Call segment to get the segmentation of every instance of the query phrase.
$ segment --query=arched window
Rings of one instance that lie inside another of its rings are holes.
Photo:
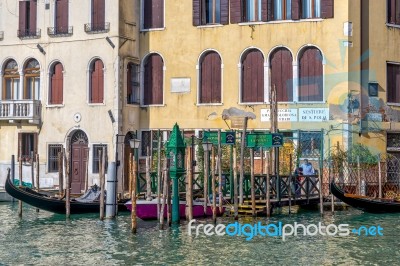
[[[303,51],[299,61],[299,75],[300,79],[299,90],[299,101],[323,101],[323,73],[322,54],[318,48],[313,47],[309,47]]]
[[[200,67],[200,82],[199,103],[221,103],[221,59],[218,53],[214,52],[209,52],[202,56]]]
[[[163,60],[161,56],[157,54],[152,54],[148,56],[144,65],[144,105],[150,105],[163,104]]]
[[[276,98],[278,102],[289,102],[293,101],[293,76],[292,57],[291,53],[288,49],[284,48],[279,48],[274,51],[270,56],[271,76],[271,88],[275,88],[276,92]]]
[[[24,87],[23,98],[26,99],[35,100],[39,100],[40,98],[40,67],[38,61],[35,59],[31,59],[25,64],[24,73]]]
[[[19,99],[19,94],[20,76],[18,72],[18,66],[15,60],[11,59],[5,64],[4,70],[3,83],[3,92],[2,99],[5,100],[15,100]]]
[[[89,99],[89,103],[103,103],[104,101],[104,67],[103,63],[100,59],[96,59],[91,63],[90,68],[90,78]]]
[[[50,87],[49,104],[62,104],[63,102],[63,67],[61,63],[58,62],[52,65],[50,72]]]
[[[243,55],[242,62],[241,89],[242,91],[241,96],[241,102],[246,103],[251,103],[264,102],[264,61],[263,54],[259,50],[253,49]]]

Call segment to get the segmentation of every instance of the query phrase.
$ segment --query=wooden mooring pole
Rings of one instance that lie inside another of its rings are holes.
[[[223,207],[222,204],[223,195],[222,194],[222,158],[221,139],[221,130],[218,130],[218,155],[217,159],[218,175],[218,189],[219,207],[219,213],[222,214]]]
[[[88,189],[88,173],[89,157],[89,149],[90,148],[86,149],[86,154],[85,169],[85,182],[84,191],[86,192]]]
[[[212,205],[212,213],[213,223],[216,224],[216,194],[215,175],[215,151],[214,147],[212,147],[211,164],[211,179]]]
[[[251,172],[251,193],[252,211],[252,216],[255,217],[256,215],[256,207],[255,196],[255,192],[254,167],[254,149],[252,148],[250,148],[250,154]]]
[[[241,140],[240,160],[240,171],[239,190],[239,204],[242,205],[243,203],[243,190],[244,172],[244,153],[245,147],[246,133],[248,117],[245,117],[244,120],[242,135]]]
[[[382,178],[381,159],[380,154],[377,155],[378,163],[378,197],[381,198],[382,198]]]
[[[293,179],[292,172],[292,154],[290,154],[289,161],[289,167],[290,171],[289,174],[288,187],[289,203],[289,214],[291,214],[291,209],[292,201],[291,203],[292,195],[292,177]],[[295,184],[294,182],[293,184]]]
[[[19,186],[22,186],[22,140],[20,137],[19,142]],[[22,217],[22,202],[23,201],[19,200],[18,209],[18,213],[19,217]]]
[[[65,150],[64,148],[63,152],[64,156],[64,164],[66,183],[66,202],[65,200],[66,208],[66,218],[69,218],[70,216],[70,182],[69,159]]]
[[[234,191],[233,195],[234,207],[234,216],[235,220],[238,220],[238,187],[237,168],[237,150],[235,146],[233,148],[233,178],[234,186],[233,184]]]
[[[318,172],[318,176],[319,180],[318,185],[319,183],[319,192],[320,208],[320,214],[323,215],[323,199],[322,182],[322,176],[323,176],[321,172],[322,169],[321,166]]]
[[[160,200],[161,194],[161,133],[159,129],[158,132],[158,136],[157,155],[157,219],[160,219],[160,212],[161,198]]]
[[[168,159],[164,158],[163,163],[163,169],[162,173],[163,183],[163,189],[161,206],[159,220],[160,226],[160,230],[163,229],[164,221],[164,212],[166,204],[167,194],[168,181],[167,176],[167,160]]]
[[[136,234],[137,230],[137,221],[136,212],[137,206],[136,202],[137,196],[136,197],[137,191],[137,171],[136,173],[137,166],[136,157],[137,156],[133,155],[132,163],[132,167],[131,172],[132,176],[131,181],[132,181],[131,188],[132,188],[131,201],[132,208],[131,213],[131,232],[135,234]]]
[[[63,196],[64,189],[63,188],[63,157],[62,152],[58,152],[58,168],[59,186],[59,197],[62,198]]]
[[[150,148],[148,145],[147,149],[146,164],[146,171],[145,175],[146,181],[146,199],[147,201],[151,201],[152,200],[151,191],[151,178],[150,174],[151,170],[151,163]]]
[[[270,158],[269,151],[267,151],[266,162],[266,205],[267,217],[270,217],[271,213],[270,196]]]
[[[360,162],[360,158],[361,157],[357,156],[357,180],[358,184],[357,189],[357,194],[360,195],[361,195],[361,171]]]
[[[36,154],[36,191],[39,192],[40,188],[40,179],[39,181],[40,175],[40,167],[39,158],[39,154]],[[36,212],[39,212],[39,208],[36,208]],[[32,161],[32,166],[33,164],[33,159]]]
[[[204,206],[203,204],[204,210],[204,215],[205,217],[207,212],[208,194],[208,186],[209,168],[209,152],[206,148],[204,158],[204,166],[205,164],[204,171],[203,184],[203,188]]]

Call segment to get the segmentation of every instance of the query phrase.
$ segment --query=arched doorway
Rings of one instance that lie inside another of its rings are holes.
[[[78,194],[82,192],[85,188],[85,175],[87,167],[88,159],[88,139],[86,134],[82,130],[78,130],[74,132],[73,131],[70,142],[71,148],[71,166],[70,170],[71,176],[71,193]]]

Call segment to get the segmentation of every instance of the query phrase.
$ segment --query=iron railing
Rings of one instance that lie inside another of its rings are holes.
[[[18,30],[17,33],[18,38],[23,39],[31,39],[40,38],[41,36],[41,31],[40,29],[32,30],[28,29],[24,29],[22,30]]]
[[[84,31],[87,33],[93,34],[98,33],[102,33],[109,32],[110,28],[110,23],[108,22],[104,22],[106,23],[90,23],[84,24]]]
[[[47,29],[48,35],[52,37],[56,37],[71,36],[73,33],[73,27],[71,26],[67,26],[69,27],[48,27]]]

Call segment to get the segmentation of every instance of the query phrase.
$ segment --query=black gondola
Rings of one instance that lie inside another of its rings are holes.
[[[375,213],[389,213],[400,212],[400,202],[390,199],[382,199],[352,194],[347,194],[334,183],[332,182],[330,185],[330,189],[333,195],[340,200],[349,205],[353,207],[361,210],[366,212]]]
[[[51,212],[61,214],[66,214],[65,200],[49,196],[45,194],[39,193],[27,187],[17,187],[13,184],[11,180],[10,175],[8,175],[5,185],[5,189],[7,193],[13,197],[26,203],[34,207]],[[71,198],[70,205],[70,214],[94,213],[98,213],[100,210],[100,205],[99,201],[87,202],[82,202],[72,199]],[[127,200],[123,202],[118,202],[118,211],[128,211],[124,204]]]

